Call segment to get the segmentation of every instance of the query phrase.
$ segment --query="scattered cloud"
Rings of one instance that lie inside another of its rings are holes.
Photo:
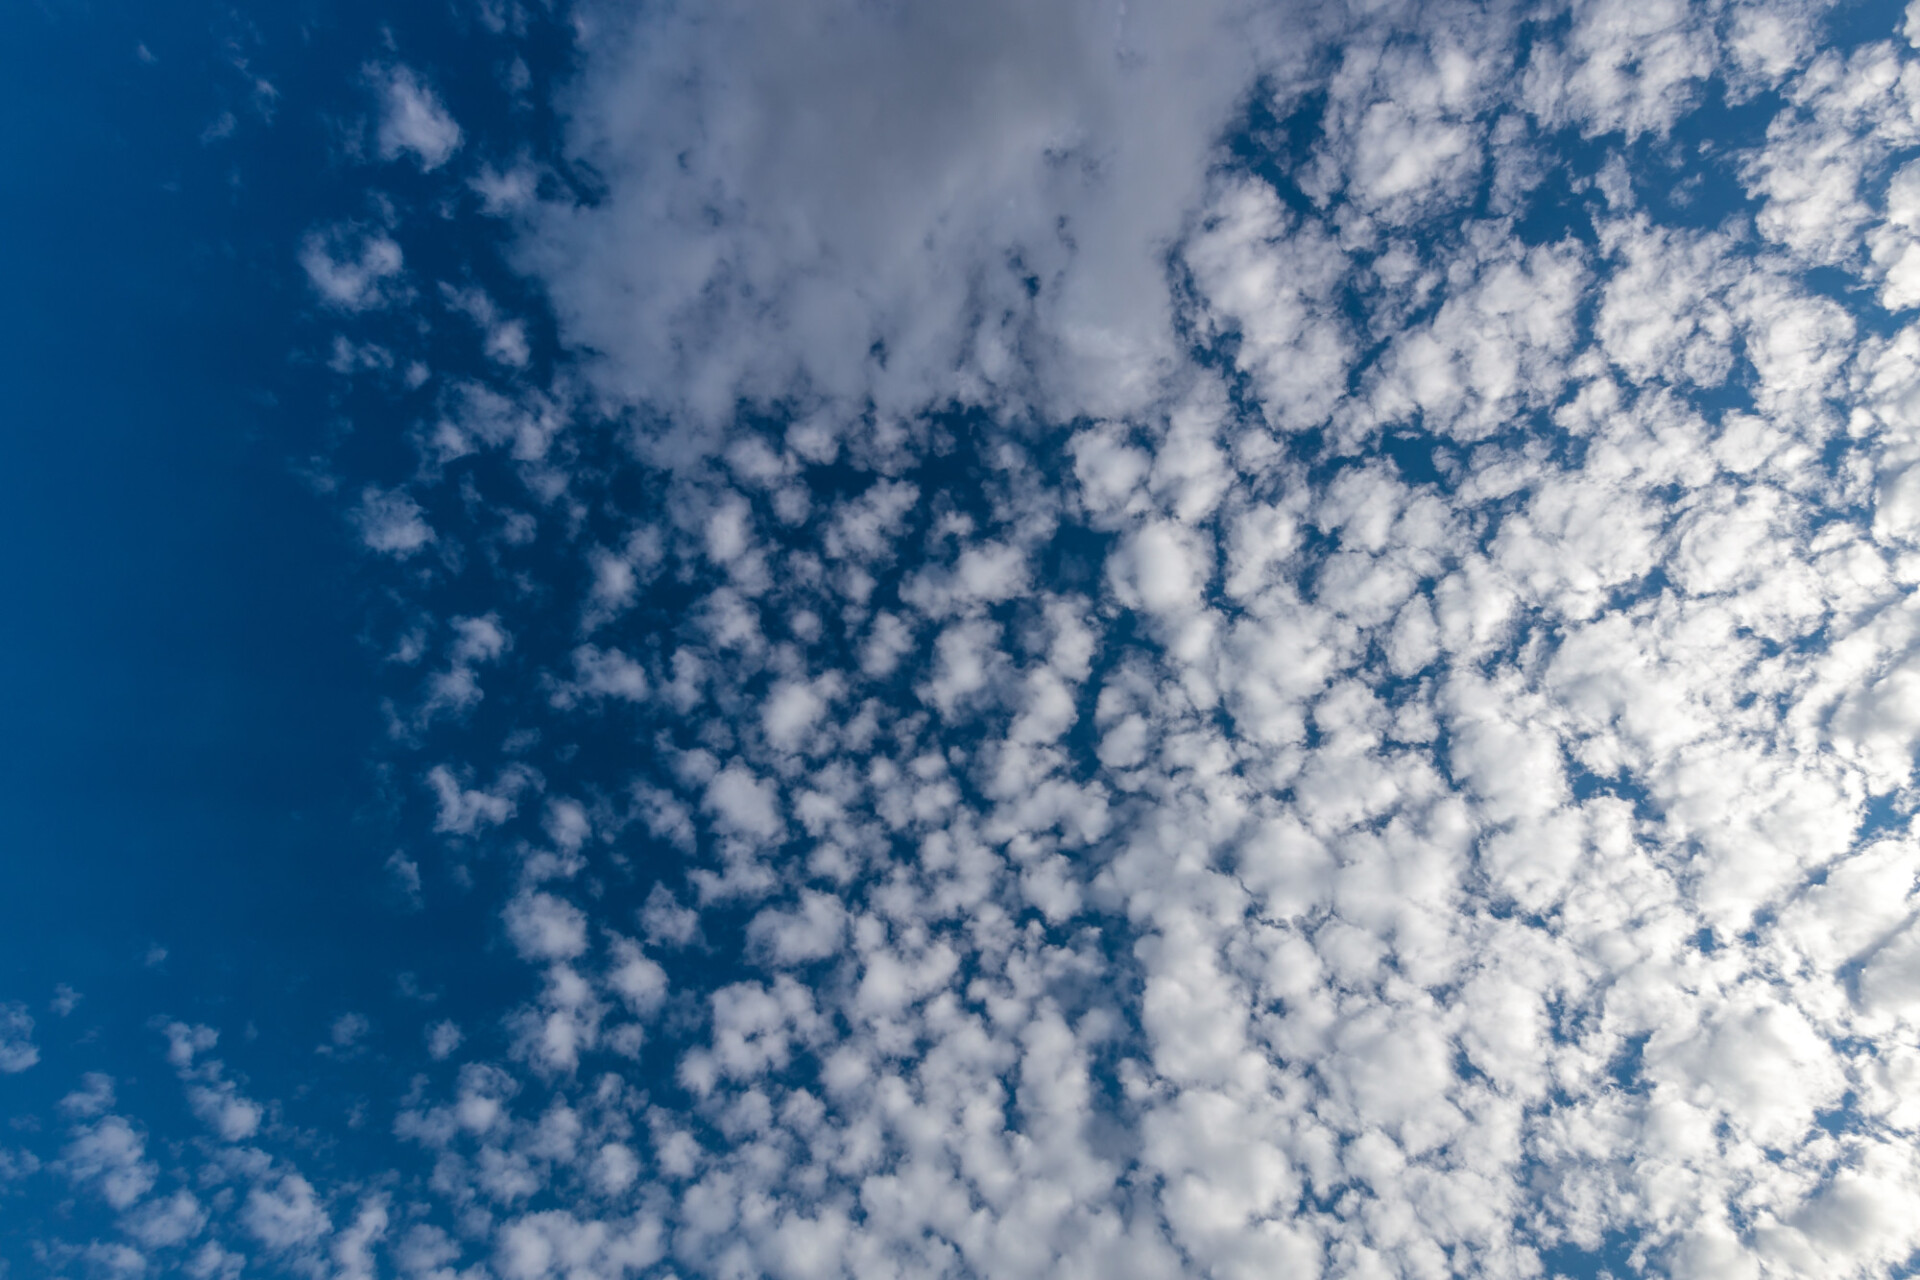
[[[32,1038],[35,1023],[24,1005],[19,1003],[0,1004],[0,1073],[18,1074],[34,1066],[40,1059],[40,1053]]]
[[[397,65],[369,67],[365,73],[381,104],[376,140],[381,158],[390,162],[404,154],[411,155],[423,171],[431,172],[445,164],[462,143],[462,131],[432,89],[409,67]]]
[[[66,1143],[46,1163],[118,1213],[115,1238],[218,1275],[236,1244],[305,1274],[705,1276],[1643,1275],[1847,1277],[1894,1274],[1920,1246],[1920,1059],[1919,612],[1911,599],[1920,534],[1920,340],[1901,326],[1920,296],[1915,51],[1892,33],[1826,50],[1820,5],[1649,6],[1582,0],[1541,16],[1483,6],[1019,5],[888,11],[824,0],[786,8],[582,9],[555,149],[463,132],[416,72],[376,63],[380,154],[435,174],[458,154],[492,157],[435,209],[318,227],[298,250],[344,372],[444,366],[384,472],[343,448],[339,502],[380,593],[373,648],[396,656],[384,795],[420,839],[445,841],[451,905],[424,902],[416,857],[394,853],[382,872],[423,934],[451,919],[514,976],[508,998],[479,1008],[452,964],[433,1015],[340,1014],[312,1064],[407,1063],[389,1130],[419,1160],[340,1175],[216,1058],[213,1028],[159,1024],[201,1134],[196,1175],[92,1074],[61,1103]],[[405,288],[417,244],[475,211],[518,281],[463,263],[433,295]],[[26,1007],[4,1006],[0,1068],[34,1065]]]

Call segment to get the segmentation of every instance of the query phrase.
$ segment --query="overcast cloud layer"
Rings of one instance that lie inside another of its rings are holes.
[[[285,250],[331,379],[402,406],[353,426],[390,444],[384,468],[343,452],[301,462],[376,584],[362,628],[393,682],[383,774],[419,832],[384,863],[397,929],[481,894],[521,995],[482,1018],[344,1016],[313,1034],[343,1060],[379,1036],[412,1085],[370,1101],[367,1142],[328,1152],[280,1119],[299,1082],[226,1067],[239,1030],[157,1012],[153,1041],[200,1128],[166,1142],[116,1096],[117,1063],[77,1080],[42,1134],[0,1144],[0,1178],[106,1206],[97,1237],[49,1223],[31,1272],[467,1278],[1374,1277],[1655,1275],[1685,1280],[1909,1275],[1920,1240],[1920,791],[1920,52],[1920,11],[1831,12],[1819,2],[1493,4],[721,3],[568,12],[573,64],[551,83],[511,60],[546,18],[480,5],[518,122],[552,109],[557,141],[475,123],[407,47],[371,45],[341,79],[362,114],[340,147],[364,213],[315,219]],[[38,1071],[46,1009],[0,1003],[0,1073]],[[428,264],[449,223],[501,246],[507,284]]]

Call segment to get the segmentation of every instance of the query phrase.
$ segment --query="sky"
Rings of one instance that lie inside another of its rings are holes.
[[[0,365],[12,462],[0,470],[0,1008],[0,1277],[364,1280],[918,1280],[923,1277],[1819,1280],[1920,1275],[1920,143],[1920,6],[1820,0],[1126,0],[455,1],[430,7],[39,1],[0,9]]]

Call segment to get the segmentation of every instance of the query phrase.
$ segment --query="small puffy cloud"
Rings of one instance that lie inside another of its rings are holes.
[[[617,648],[602,649],[592,645],[581,645],[571,654],[575,677],[571,681],[556,684],[550,698],[554,707],[569,709],[584,700],[596,703],[606,699],[635,703],[645,701],[650,687],[644,666]]]
[[[393,300],[404,261],[400,245],[383,232],[351,224],[342,224],[309,233],[302,242],[298,258],[314,291],[330,306],[346,312],[362,312],[386,306]]]
[[[168,1196],[151,1200],[124,1221],[125,1229],[144,1247],[150,1249],[164,1249],[178,1246],[199,1235],[208,1222],[208,1211],[188,1189],[182,1188]]]
[[[980,606],[1003,602],[1027,591],[1030,570],[1023,549],[1003,543],[988,543],[964,548],[951,568],[931,568],[918,573],[901,591],[902,599],[930,617],[941,618],[972,611]]]
[[[1519,89],[1527,108],[1549,126],[1575,126],[1587,137],[1618,131],[1631,140],[1649,132],[1665,137],[1679,117],[1697,103],[1703,81],[1715,71],[1718,54],[1711,24],[1693,7],[1676,3],[1625,5],[1590,0],[1573,6],[1573,22],[1562,40],[1535,50]]]
[[[780,813],[777,790],[771,782],[756,776],[745,766],[735,763],[717,773],[707,785],[703,805],[723,831],[769,842],[779,836],[784,828]]]
[[[523,958],[536,961],[571,960],[583,954],[587,946],[587,918],[580,909],[567,901],[546,893],[525,890],[508,903],[503,918],[509,937]]]
[[[497,614],[490,613],[480,617],[455,617],[449,625],[455,636],[450,649],[450,659],[456,665],[466,665],[497,660],[511,644],[511,639],[501,625]]]
[[[783,752],[799,749],[826,711],[828,703],[817,685],[798,681],[783,681],[770,690],[761,710],[762,725],[770,743]]]
[[[370,1031],[370,1020],[363,1014],[352,1010],[338,1016],[329,1027],[329,1047],[336,1051],[345,1051],[356,1047]]]
[[[935,662],[931,676],[920,689],[921,696],[949,719],[963,711],[988,689],[999,669],[1001,628],[987,619],[974,619],[947,626],[934,642]]]
[[[425,1042],[430,1057],[436,1061],[444,1061],[454,1053],[464,1041],[464,1036],[459,1026],[451,1020],[442,1020],[430,1025],[425,1032]]]
[[[227,1249],[210,1239],[194,1250],[186,1264],[186,1273],[196,1280],[240,1280],[247,1261],[246,1256],[236,1251]]]
[[[494,1263],[503,1280],[543,1280],[561,1276],[641,1273],[664,1255],[664,1243],[658,1223],[644,1217],[618,1223],[578,1218],[567,1210],[548,1210],[517,1217],[504,1224],[498,1234]]]
[[[368,68],[367,76],[379,97],[381,111],[376,138],[381,158],[390,161],[410,153],[424,171],[430,172],[444,164],[461,145],[462,131],[431,88],[405,65]]]
[[[158,1171],[153,1163],[145,1159],[145,1140],[124,1117],[109,1114],[94,1123],[77,1127],[61,1155],[61,1164],[70,1179],[79,1184],[90,1184],[116,1209],[127,1209],[144,1196],[154,1185]]]
[[[385,1239],[390,1225],[389,1198],[385,1192],[364,1195],[352,1222],[335,1235],[331,1243],[330,1254],[340,1280],[375,1280],[381,1273],[374,1246]]]
[[[191,1087],[188,1091],[189,1102],[196,1115],[225,1142],[241,1142],[253,1137],[258,1130],[265,1113],[260,1104],[242,1095],[231,1081],[217,1080],[209,1085]]]
[[[159,1027],[168,1040],[167,1056],[169,1063],[179,1072],[186,1073],[195,1069],[195,1059],[213,1049],[218,1044],[219,1034],[212,1027],[170,1020]]]
[[[363,489],[359,503],[351,514],[351,519],[366,546],[371,550],[400,559],[405,559],[435,540],[434,530],[426,523],[422,509],[414,499],[400,490],[382,490],[372,485]]]
[[[603,1146],[594,1156],[589,1175],[592,1185],[603,1195],[616,1196],[626,1192],[637,1180],[641,1171],[640,1161],[631,1148],[622,1143],[610,1142]]]
[[[532,357],[524,321],[503,316],[494,302],[484,291],[477,288],[458,289],[442,284],[442,297],[449,307],[467,316],[482,332],[484,353],[492,362],[511,370],[524,369]]]
[[[425,780],[437,799],[436,831],[447,835],[470,836],[508,821],[517,812],[517,797],[536,781],[527,770],[512,766],[505,769],[489,789],[470,788],[445,765],[430,769]]]
[[[481,197],[483,212],[489,216],[499,217],[525,210],[535,198],[538,188],[538,174],[530,165],[522,164],[502,170],[484,164],[470,182],[471,189]]]
[[[424,907],[424,899],[421,873],[418,863],[397,849],[389,856],[384,865],[390,888],[400,903],[410,910],[418,911]]]
[[[1273,426],[1293,431],[1324,421],[1343,392],[1353,353],[1338,294],[1348,263],[1335,237],[1316,221],[1301,221],[1284,209],[1275,191],[1263,182],[1242,182],[1228,185],[1216,198],[1200,231],[1187,246],[1186,257],[1210,302],[1209,323],[1240,335],[1234,363],[1260,386],[1260,407]],[[1088,432],[1076,441],[1076,472],[1100,509],[1119,505],[1145,475],[1148,457],[1103,433]]]
[[[692,944],[700,937],[699,913],[691,907],[682,906],[664,885],[656,883],[651,890],[640,912],[641,927],[649,943],[655,946],[682,947]]]
[[[269,1184],[264,1182],[249,1190],[240,1214],[241,1222],[250,1235],[270,1251],[283,1252],[314,1243],[331,1229],[331,1221],[311,1184],[299,1174],[286,1172]]]
[[[570,854],[577,852],[593,833],[593,823],[585,807],[579,802],[571,799],[557,798],[549,801],[542,826],[549,839],[561,850]]]
[[[114,1082],[111,1077],[99,1072],[87,1072],[82,1077],[82,1087],[66,1095],[59,1103],[60,1110],[70,1117],[85,1119],[100,1115],[111,1109],[115,1102]]]
[[[447,667],[428,677],[425,695],[414,717],[415,726],[423,727],[439,717],[463,718],[485,698],[478,669],[481,665],[498,661],[511,646],[511,638],[501,626],[497,615],[490,613],[480,617],[455,617],[448,624],[454,636],[449,646]]]
[[[26,1071],[39,1061],[40,1053],[32,1038],[34,1023],[24,1004],[16,1003],[0,1004],[0,1073],[15,1074]]]
[[[629,939],[616,939],[611,948],[611,963],[605,980],[637,1016],[646,1017],[658,1010],[666,996],[669,984],[665,971]]]
[[[123,1280],[138,1280],[146,1273],[148,1258],[137,1249],[119,1242],[95,1242],[76,1252],[94,1273]]]
[[[1108,582],[1122,603],[1164,618],[1178,617],[1198,609],[1203,591],[1211,575],[1210,551],[1201,535],[1167,520],[1145,525],[1127,537],[1108,562]]]
[[[38,1172],[42,1166],[40,1159],[29,1151],[0,1147],[0,1188],[4,1188],[10,1183],[18,1181]]]
[[[827,958],[836,953],[846,932],[846,913],[838,899],[824,893],[804,890],[797,908],[785,911],[769,908],[759,913],[748,925],[748,942],[776,965],[788,965]]]

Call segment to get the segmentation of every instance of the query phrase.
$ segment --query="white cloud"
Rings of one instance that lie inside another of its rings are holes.
[[[817,687],[803,682],[783,681],[771,689],[761,710],[762,725],[770,743],[782,750],[791,751],[799,747],[827,709],[827,702]]]
[[[371,1024],[365,1015],[356,1011],[348,1011],[337,1016],[329,1026],[329,1047],[337,1051],[349,1050],[357,1046],[369,1032]]]
[[[410,68],[399,65],[367,68],[367,77],[380,99],[380,117],[376,136],[381,158],[391,161],[409,152],[424,171],[431,171],[445,164],[462,142],[462,132],[436,95]]]
[[[404,258],[399,244],[383,232],[352,224],[342,224],[309,233],[303,240],[298,258],[314,291],[329,305],[349,313],[381,308],[395,300]]]
[[[310,1183],[298,1173],[283,1173],[271,1181],[254,1186],[247,1194],[240,1215],[242,1223],[250,1235],[268,1250],[282,1252],[313,1243],[329,1232],[332,1224]]]
[[[450,308],[466,315],[480,328],[483,339],[483,351],[490,360],[507,369],[518,370],[526,367],[532,355],[523,320],[502,316],[493,300],[482,290],[475,288],[457,289],[443,283],[441,290],[443,299]]]
[[[483,790],[467,787],[448,766],[440,765],[428,770],[425,781],[437,798],[436,831],[448,835],[469,836],[507,821],[517,812],[517,799],[526,789],[537,785],[537,778],[522,766],[509,766],[500,773],[491,787]]]
[[[523,958],[531,960],[568,960],[580,956],[586,948],[586,916],[573,904],[549,894],[536,892],[522,892],[506,906],[504,918],[508,934]]]
[[[384,865],[391,888],[408,908],[417,911],[425,906],[420,869],[418,863],[397,850],[389,855]]]
[[[189,1090],[189,1101],[196,1115],[225,1142],[239,1142],[253,1137],[258,1130],[264,1114],[259,1104],[242,1096],[231,1082],[219,1081],[210,1086],[196,1086]]]
[[[140,1244],[149,1250],[175,1247],[197,1236],[206,1226],[209,1215],[198,1199],[187,1189],[181,1188],[169,1196],[148,1201],[140,1211],[127,1220],[127,1229]]]
[[[364,1198],[351,1224],[335,1236],[330,1253],[338,1275],[344,1280],[373,1280],[380,1272],[373,1246],[385,1238],[390,1224],[387,1196],[377,1193]]]
[[[1158,616],[1178,618],[1197,609],[1211,574],[1210,550],[1199,535],[1165,521],[1145,525],[1129,535],[1108,565],[1109,582],[1124,605]]]
[[[26,1071],[40,1060],[39,1050],[32,1040],[34,1021],[22,1003],[0,1004],[0,1073],[15,1074]]]
[[[91,1183],[114,1209],[126,1209],[141,1199],[154,1185],[159,1170],[147,1159],[144,1138],[125,1118],[109,1114],[96,1122],[74,1127],[71,1139],[61,1153],[61,1162],[68,1176],[77,1183]]]
[[[365,545],[373,551],[404,559],[434,541],[435,535],[418,503],[399,490],[383,490],[370,486],[362,491],[360,502],[352,517]]]
[[[82,1077],[82,1087],[61,1098],[60,1109],[66,1115],[77,1118],[91,1118],[109,1110],[115,1105],[115,1090],[112,1078],[100,1072],[87,1072]]]
[[[686,946],[699,938],[699,918],[696,911],[679,905],[664,885],[655,883],[640,913],[642,927],[649,941],[655,945]]]
[[[1275,426],[1287,429],[1313,427],[1325,419],[1344,391],[1353,345],[1335,292],[1350,264],[1335,239],[1318,221],[1303,220],[1283,209],[1273,188],[1258,181],[1239,181],[1224,188],[1186,254],[1212,305],[1208,314],[1218,324],[1232,327],[1241,337],[1234,363],[1257,381],[1263,413]]]
[[[436,1061],[443,1061],[450,1057],[462,1044],[464,1037],[458,1025],[450,1020],[442,1020],[429,1026],[426,1031],[426,1044],[430,1058]]]
[[[550,1277],[584,1274],[617,1275],[635,1274],[665,1254],[659,1225],[644,1216],[623,1224],[581,1219],[566,1211],[553,1210],[525,1215],[503,1225],[499,1234],[495,1263],[506,1280],[546,1280]]]
[[[1523,89],[1525,103],[1549,125],[1572,125],[1588,136],[1619,131],[1631,139],[1645,133],[1667,134],[1678,117],[1698,102],[1704,80],[1714,71],[1718,57],[1711,26],[1702,13],[1678,0],[1631,5],[1595,0],[1580,0],[1570,6],[1571,28],[1564,46],[1538,48],[1527,69]]]
[[[776,789],[769,781],[757,777],[743,765],[733,764],[716,774],[706,786],[702,807],[713,815],[724,831],[765,841],[775,839],[783,829]]]
[[[846,928],[846,916],[838,900],[824,893],[805,891],[796,909],[789,911],[767,908],[754,917],[747,928],[750,945],[760,948],[774,964],[785,965],[827,958],[839,950]]]
[[[638,1016],[645,1017],[655,1012],[665,999],[668,989],[668,979],[663,969],[628,940],[618,938],[612,946],[613,964],[607,975],[608,983]]]

